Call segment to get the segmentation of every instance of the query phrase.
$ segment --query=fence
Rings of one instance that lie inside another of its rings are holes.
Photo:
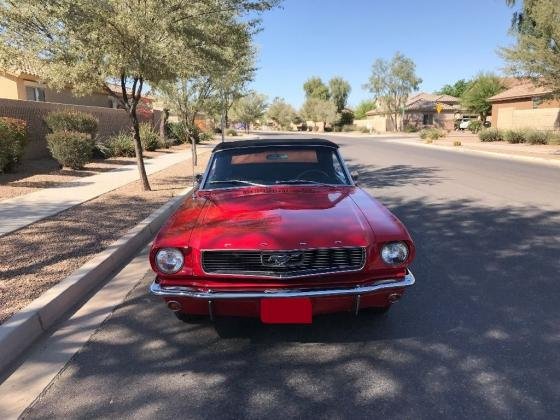
[[[0,116],[22,119],[27,122],[28,143],[25,152],[24,159],[37,159],[51,156],[47,148],[45,136],[49,132],[43,120],[48,113],[57,110],[71,110],[85,112],[93,115],[99,120],[98,133],[98,137],[106,137],[127,129],[131,127],[130,121],[126,111],[117,109],[89,106],[62,104],[55,103],[4,99],[0,99]],[[145,121],[149,121],[157,127],[161,116],[160,111],[156,111],[141,119]]]

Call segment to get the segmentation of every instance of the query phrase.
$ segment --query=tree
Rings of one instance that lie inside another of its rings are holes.
[[[244,124],[247,132],[249,132],[250,126],[252,124],[265,115],[266,109],[267,109],[266,96],[255,92],[250,92],[245,96],[237,100],[232,107],[232,111],[236,120]]]
[[[314,123],[318,122],[322,122],[324,127],[328,124],[332,124],[337,121],[338,116],[336,111],[336,107],[332,101],[315,98],[308,98],[303,105],[301,112],[302,116],[308,120],[312,120]]]
[[[354,115],[355,119],[362,119],[366,118],[366,113],[371,110],[375,110],[376,106],[375,102],[371,100],[362,100],[356,107],[354,111]]]
[[[288,129],[293,121],[296,120],[296,113],[295,109],[282,98],[276,97],[272,102],[268,108],[267,112],[267,116],[277,124],[283,129]]]
[[[329,88],[323,82],[320,77],[312,77],[306,81],[303,86],[307,99],[312,98],[324,100],[328,100],[330,97]]]
[[[351,91],[351,87],[349,83],[341,77],[333,77],[329,82],[330,95],[331,99],[335,104],[337,108],[337,112],[341,113],[347,104],[348,97]]]
[[[492,106],[488,99],[504,90],[501,80],[499,77],[491,73],[481,73],[473,79],[469,88],[464,94],[462,98],[462,105],[471,112],[478,114],[481,118],[483,123],[486,119],[487,115],[491,112]]]
[[[210,77],[201,75],[187,79],[178,79],[172,82],[160,82],[157,92],[167,106],[179,116],[179,122],[182,126],[182,131],[187,135],[185,141],[189,141],[191,145],[193,168],[197,165],[197,155],[196,144],[198,141],[198,130],[195,124],[196,116],[205,109],[214,91],[214,86]]]
[[[249,2],[242,0],[203,0],[196,2],[189,0],[145,0],[141,2],[126,2],[119,0],[98,0],[94,2],[87,0],[22,0],[17,2],[0,2],[0,52],[3,66],[16,65],[28,62],[34,63],[42,79],[55,90],[70,86],[77,95],[103,91],[113,97],[128,114],[134,131],[135,148],[138,168],[144,189],[150,189],[144,166],[137,111],[145,84],[156,85],[162,81],[176,79],[178,68],[184,68],[187,64],[208,61],[222,61],[221,47],[228,44],[230,37],[236,40],[236,33],[252,31],[257,22],[253,20],[240,21],[239,17],[242,13],[269,9],[276,4],[275,0],[256,0]],[[112,82],[119,84],[119,93],[111,88]]]
[[[368,82],[363,86],[367,89],[374,95],[374,99],[382,105],[389,116],[396,129],[399,115],[404,112],[404,107],[409,94],[413,91],[418,90],[419,84],[423,81],[415,73],[415,65],[412,60],[397,52],[389,62],[382,59],[375,60],[372,66],[372,73]]]
[[[443,95],[447,95],[459,98],[461,98],[466,90],[470,87],[471,82],[464,79],[457,80],[453,85],[448,84],[444,85],[439,91],[435,92]]]
[[[502,48],[500,52],[508,64],[507,70],[515,76],[529,78],[539,85],[552,88],[554,95],[560,96],[560,2],[556,0],[525,0],[520,11],[515,13],[513,18],[512,33],[518,38],[515,46],[508,48]],[[508,0],[509,5],[513,5],[515,1]]]

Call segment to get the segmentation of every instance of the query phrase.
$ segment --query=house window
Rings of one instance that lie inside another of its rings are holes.
[[[429,113],[431,114],[423,114],[423,125],[433,125],[433,114]]]
[[[44,88],[39,87],[35,86],[27,86],[26,88],[26,92],[27,100],[32,101],[36,101],[45,102],[45,92]]]

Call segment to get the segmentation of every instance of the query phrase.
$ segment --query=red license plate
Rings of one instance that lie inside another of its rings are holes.
[[[311,300],[308,298],[267,298],[260,301],[260,318],[263,323],[276,324],[312,324],[312,309]]]

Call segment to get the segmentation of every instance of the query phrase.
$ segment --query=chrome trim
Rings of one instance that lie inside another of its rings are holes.
[[[208,249],[200,250],[200,266],[203,273],[208,276],[217,277],[229,277],[256,278],[277,279],[281,280],[286,279],[302,278],[316,276],[344,273],[350,273],[362,271],[366,266],[368,258],[368,246],[343,246],[340,247],[303,248],[287,250],[251,249]],[[308,270],[306,274],[298,274],[291,276],[287,275],[279,276],[259,274],[225,273],[206,272],[202,262],[203,252],[210,251],[231,251],[268,252],[281,252],[304,251],[309,251],[329,249],[346,249],[349,248],[361,248],[364,253],[363,265],[359,268],[350,270],[326,271],[322,271],[310,272],[314,270]]]
[[[301,288],[287,289],[270,289],[262,291],[218,291],[210,289],[202,290],[196,288],[179,286],[162,286],[154,281],[150,286],[150,292],[155,295],[166,297],[179,297],[209,300],[245,299],[308,297],[350,296],[367,294],[395,288],[407,287],[411,286],[415,283],[415,279],[412,273],[408,271],[404,278],[396,279],[386,279],[370,284],[343,288],[323,289],[305,289]]]

